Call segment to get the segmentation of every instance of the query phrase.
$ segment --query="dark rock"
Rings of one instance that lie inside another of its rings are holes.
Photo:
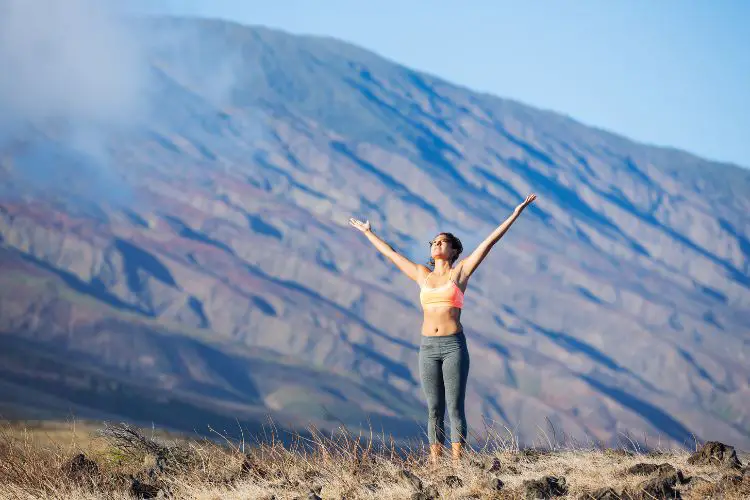
[[[544,456],[546,453],[537,450],[531,449],[525,449],[520,451],[517,457],[518,460],[523,460],[534,463]]]
[[[136,478],[132,478],[132,482],[131,486],[130,491],[132,495],[139,499],[147,499],[156,498],[159,492],[159,488],[153,485],[142,482]]]
[[[363,485],[363,487],[367,490],[371,492],[376,492],[379,488],[378,484],[376,483],[368,483]]]
[[[449,475],[444,480],[446,484],[447,485],[452,488],[455,488],[463,486],[463,481],[457,476],[453,475]]]
[[[63,471],[68,477],[74,481],[79,482],[89,481],[94,478],[98,477],[99,473],[99,469],[98,464],[81,453],[74,457],[62,466]]]
[[[315,470],[308,470],[310,471],[306,471],[303,475],[303,478],[307,481],[311,481],[322,477],[322,475],[319,471]]]
[[[428,498],[433,499],[438,499],[440,496],[437,487],[434,485],[430,485],[425,488],[424,492],[427,496]]]
[[[578,496],[578,500],[622,500],[623,497],[619,494],[612,488],[608,487],[604,487],[590,493],[584,493]]]
[[[491,466],[487,470],[492,473],[500,471],[502,466],[500,460],[497,458],[493,458]]]
[[[681,498],[680,492],[674,488],[682,482],[682,474],[679,470],[671,474],[666,473],[655,478],[643,482],[639,484],[633,496],[636,498],[663,499],[670,499]]]
[[[670,464],[664,463],[659,465],[653,464],[638,464],[627,470],[633,474],[643,474],[648,475],[656,473],[657,477],[645,481],[639,484],[633,492],[624,492],[620,495],[624,498],[679,498],[679,491],[675,490],[675,486],[687,483],[689,480],[684,477],[682,471],[676,469]]]
[[[678,478],[678,482],[683,482],[682,472],[676,469],[670,464],[666,463],[658,464],[657,470],[658,476],[667,476],[671,475],[676,474]]]
[[[634,475],[649,475],[655,472],[660,467],[656,464],[644,463],[639,463],[631,467],[626,470],[626,473]]]
[[[488,489],[491,491],[498,491],[502,489],[504,485],[503,481],[498,478],[493,478],[489,480],[488,485]]]
[[[665,480],[671,484],[678,485],[684,484],[689,482],[689,478],[685,478],[682,471],[676,469],[669,464],[660,464],[656,474],[658,474],[657,479]]]
[[[422,490],[422,483],[421,479],[411,472],[405,469],[401,469],[398,474],[400,478],[408,482],[414,489],[418,490]]]
[[[475,459],[470,459],[469,461],[469,465],[474,468],[478,469],[483,470],[486,468],[485,464]]]
[[[265,468],[260,465],[249,455],[247,455],[241,467],[240,475],[244,477],[245,476],[252,475],[262,479],[267,477],[268,473]]]
[[[692,465],[710,465],[723,466],[737,469],[741,468],[741,464],[738,458],[734,447],[726,445],[722,443],[714,441],[708,441],[701,448],[690,456],[687,462]]]
[[[675,480],[675,484],[684,484],[689,482],[690,478],[685,478],[681,470],[676,470],[673,472],[669,472],[665,470],[659,470],[659,477],[664,478],[672,478]]]
[[[539,499],[547,499],[567,494],[568,489],[567,487],[565,477],[546,476],[541,479],[524,481],[522,485],[525,491],[525,498],[534,500]]]
[[[409,498],[412,500],[434,500],[433,497],[428,496],[425,492],[421,491],[411,494],[413,495]]]
[[[679,481],[682,482],[682,475],[681,471],[677,471],[671,464],[665,463],[659,464],[639,463],[626,470],[626,473],[634,475],[650,475],[658,472],[659,477],[674,474],[679,474]]]

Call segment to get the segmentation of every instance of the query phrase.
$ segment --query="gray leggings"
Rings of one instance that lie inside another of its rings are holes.
[[[451,425],[451,443],[466,443],[467,427],[464,404],[470,360],[464,332],[460,330],[457,334],[445,336],[422,336],[419,354],[420,375],[428,409],[428,439],[430,444],[445,443],[444,414],[447,407]]]

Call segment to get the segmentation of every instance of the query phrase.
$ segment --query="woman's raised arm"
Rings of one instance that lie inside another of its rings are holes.
[[[489,235],[485,240],[481,242],[473,252],[462,261],[462,276],[469,277],[484,259],[495,244],[507,231],[513,223],[521,214],[524,209],[536,199],[536,194],[531,194],[520,204],[515,208],[512,214]]]
[[[369,221],[363,222],[353,218],[349,218],[350,225],[362,232],[373,245],[385,256],[390,260],[405,274],[413,280],[419,282],[429,271],[426,266],[417,264],[395,251],[391,246],[373,232]]]

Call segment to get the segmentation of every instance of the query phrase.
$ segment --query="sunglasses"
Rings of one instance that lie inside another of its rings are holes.
[[[447,239],[434,239],[436,240],[431,240],[427,243],[430,247],[434,245],[435,243],[442,242],[447,243],[450,241]]]

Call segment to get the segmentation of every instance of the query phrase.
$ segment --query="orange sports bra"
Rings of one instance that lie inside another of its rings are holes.
[[[449,280],[444,284],[438,287],[434,288],[426,286],[427,280],[432,273],[428,274],[421,286],[420,295],[420,301],[423,307],[434,306],[446,306],[462,308],[464,301],[464,294],[452,278],[452,268],[449,275]]]

